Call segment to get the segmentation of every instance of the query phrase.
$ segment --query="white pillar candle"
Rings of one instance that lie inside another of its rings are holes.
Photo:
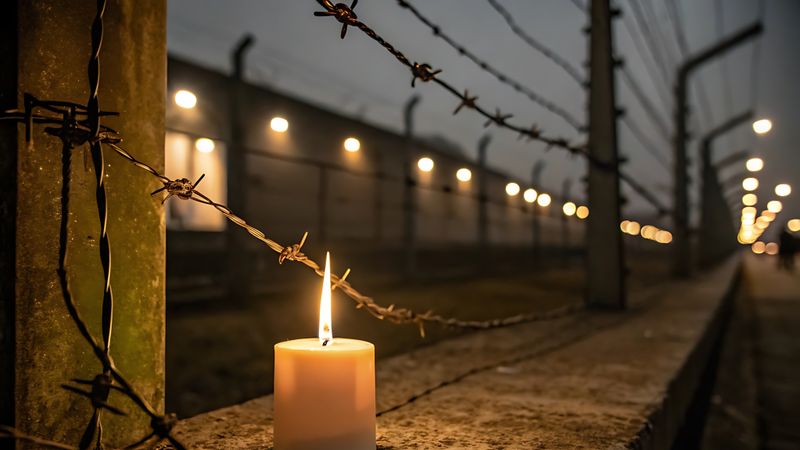
[[[375,390],[374,345],[365,341],[332,337],[331,317],[329,255],[327,255],[320,307],[319,338],[298,339],[275,344],[274,409],[274,450],[372,450],[376,449],[375,436]]]

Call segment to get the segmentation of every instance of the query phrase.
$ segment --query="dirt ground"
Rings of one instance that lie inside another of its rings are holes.
[[[273,345],[279,341],[316,335],[320,284],[318,278],[309,278],[308,286],[263,296],[234,304],[207,302],[169,307],[167,315],[167,409],[183,417],[237,403],[272,392],[273,374]],[[395,304],[423,312],[430,309],[444,315],[468,319],[489,319],[533,311],[543,311],[581,300],[584,287],[582,262],[574,261],[571,267],[487,276],[423,282],[411,285],[392,283],[370,288],[368,292],[382,305]],[[426,338],[421,338],[416,327],[396,325],[377,320],[362,310],[356,310],[348,297],[334,293],[333,335],[367,340],[375,344],[378,358],[390,356],[457,335],[457,331],[428,327]],[[635,257],[629,259],[631,288],[635,289],[663,281],[667,270],[665,258]],[[358,277],[355,273],[351,281],[359,287]]]

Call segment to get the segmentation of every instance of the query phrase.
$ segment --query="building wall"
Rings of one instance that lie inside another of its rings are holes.
[[[403,167],[407,141],[403,136],[277,93],[261,86],[246,85],[240,116],[246,121],[244,142],[247,170],[245,210],[236,212],[280,243],[296,242],[304,231],[309,231],[309,249],[334,248],[338,251],[401,251],[403,244]],[[167,145],[167,171],[171,177],[196,178],[205,173],[201,191],[224,203],[226,199],[224,161],[230,138],[231,118],[227,94],[230,82],[228,76],[171,57],[168,66]],[[427,155],[436,162],[430,174],[414,169],[416,203],[417,247],[422,251],[442,251],[452,247],[472,247],[478,243],[478,167],[462,155],[447,152],[416,140],[410,144],[411,161]],[[532,206],[525,203],[521,194],[513,198],[506,195],[505,184],[513,180],[506,174],[491,169],[486,171],[490,245],[529,251],[532,239]],[[171,207],[168,223],[175,244],[169,243],[169,252],[176,258],[181,251],[196,251],[204,246],[219,248],[219,242],[198,231],[208,232],[221,231],[227,226],[216,212],[202,205],[182,202]],[[561,202],[552,191],[554,202],[547,208],[539,208],[543,246],[553,249],[563,247]],[[189,110],[177,107],[171,98],[178,89],[187,89],[198,95],[197,107]],[[566,221],[571,238],[568,247],[575,249],[582,247],[583,222],[573,217]],[[204,155],[200,158],[190,144],[200,136],[215,139],[215,156]],[[289,130],[284,133],[273,132],[269,126],[271,118],[279,115],[289,121]],[[358,153],[343,150],[343,141],[349,137],[357,137],[362,145]],[[461,166],[472,170],[472,180],[466,183],[457,181],[455,174]],[[253,252],[260,243],[252,240]]]

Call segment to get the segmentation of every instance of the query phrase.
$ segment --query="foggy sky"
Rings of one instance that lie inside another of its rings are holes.
[[[343,41],[339,39],[340,24],[331,18],[315,18],[312,13],[321,9],[314,0],[169,0],[168,45],[171,53],[226,72],[230,70],[229,51],[246,31],[255,34],[256,44],[248,56],[247,79],[398,132],[402,126],[402,105],[414,92],[423,95],[416,119],[418,134],[439,134],[462,145],[473,159],[485,120],[470,110],[451,116],[459,101],[432,83],[419,83],[412,89],[410,71],[360,31],[351,28]],[[800,180],[797,151],[800,92],[800,1],[768,0],[763,37],[730,52],[726,58],[705,66],[694,80],[700,81],[711,106],[711,114],[705,115],[695,97],[691,98],[700,133],[755,104],[756,115],[773,119],[773,133],[756,139],[748,125],[718,141],[716,158],[747,148],[765,159],[766,167],[758,176],[762,184],[759,206],[763,208],[775,184],[789,181],[796,192],[786,201],[777,223],[800,215]],[[417,0],[411,2],[453,38],[497,68],[585,121],[586,93],[567,73],[519,40],[485,0]],[[358,17],[403,51],[412,61],[429,62],[447,81],[480,97],[479,103],[514,114],[513,120],[525,126],[535,122],[548,133],[582,143],[583,139],[569,125],[483,71],[439,39],[394,0],[361,0],[356,9]],[[500,0],[527,32],[583,71],[588,41],[581,32],[587,16],[569,0]],[[545,153],[542,144],[519,142],[515,133],[494,128],[488,164],[528,181],[533,163],[542,157],[547,163],[542,185],[557,190],[566,177],[577,183],[585,173],[585,163],[555,149]],[[664,74],[671,86],[651,78],[623,21],[615,22],[615,47],[672,129],[672,105],[659,100],[672,92],[673,73]],[[672,175],[641,147],[625,126],[619,125],[620,151],[631,160],[623,169],[638,177],[669,206]],[[718,39],[715,17],[715,0],[677,0],[691,52],[698,51]],[[626,86],[617,80],[617,100],[671,163],[671,149]],[[666,3],[674,0],[621,0],[617,2],[629,20],[634,20],[629,1],[649,2],[659,21],[652,28],[675,60],[679,54]],[[755,21],[758,16],[757,0],[722,0],[724,31],[728,34]],[[630,201],[623,215],[652,214],[652,209],[633,192],[624,189]],[[760,45],[756,96],[751,92],[754,46]],[[724,69],[728,70],[732,96],[726,96]],[[722,178],[744,169],[742,164],[723,174]],[[689,154],[695,156],[697,147],[693,141]],[[583,196],[576,186],[572,195]]]

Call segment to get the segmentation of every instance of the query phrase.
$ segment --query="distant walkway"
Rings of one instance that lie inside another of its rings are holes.
[[[800,448],[800,356],[800,268],[793,274],[777,271],[775,258],[750,256],[746,258],[746,293],[753,308],[755,329],[756,368],[758,389],[759,431],[762,449],[773,450],[796,449]]]

